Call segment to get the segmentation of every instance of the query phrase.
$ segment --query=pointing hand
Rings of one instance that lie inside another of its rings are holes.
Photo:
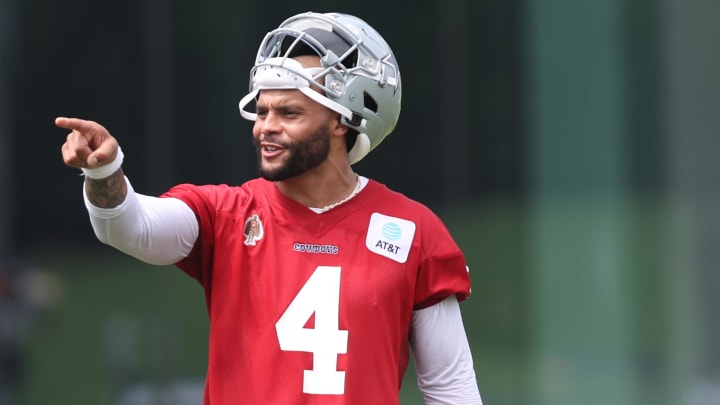
[[[114,160],[118,151],[118,142],[108,131],[105,127],[93,121],[89,121],[76,118],[57,117],[55,121],[56,126],[71,130],[67,137],[66,141],[61,148],[64,162],[67,166],[78,168],[86,168],[93,169],[108,164]]]

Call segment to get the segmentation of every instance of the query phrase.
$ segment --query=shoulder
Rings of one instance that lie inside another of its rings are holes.
[[[368,232],[383,236],[385,232],[413,235],[412,238],[419,248],[423,257],[451,253],[456,254],[459,250],[447,226],[437,214],[424,204],[390,188],[379,182],[371,181],[368,186],[368,199],[369,219]]]
[[[374,180],[370,180],[368,184],[368,189],[373,199],[378,202],[376,208],[384,211],[386,215],[405,217],[416,222],[424,222],[428,221],[433,222],[440,221],[439,217],[428,206],[421,202],[411,198],[404,194],[390,188],[384,184]]]
[[[246,204],[259,194],[264,194],[268,182],[262,179],[254,179],[246,182],[239,186],[234,186],[226,184],[215,184],[197,185],[187,183],[176,185],[161,196],[166,197],[172,197],[177,198],[185,202],[196,210],[200,205],[211,207],[218,211],[223,211],[241,205]]]

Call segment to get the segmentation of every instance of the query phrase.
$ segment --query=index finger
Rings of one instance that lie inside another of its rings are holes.
[[[63,117],[57,117],[55,120],[55,125],[59,127],[71,130],[76,130],[83,133],[92,131],[96,129],[97,124],[92,121],[83,120],[83,119]]]

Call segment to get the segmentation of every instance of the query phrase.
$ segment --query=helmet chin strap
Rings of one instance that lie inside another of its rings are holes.
[[[351,149],[348,153],[348,159],[351,165],[356,163],[366,156],[370,151],[371,143],[369,137],[364,133],[358,133],[355,143]]]

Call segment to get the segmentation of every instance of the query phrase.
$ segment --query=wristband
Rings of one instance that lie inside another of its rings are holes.
[[[92,179],[101,179],[106,178],[110,176],[116,172],[121,166],[123,162],[124,154],[119,146],[117,152],[115,159],[109,163],[96,168],[88,169],[90,168],[83,168],[81,169],[84,175]]]

